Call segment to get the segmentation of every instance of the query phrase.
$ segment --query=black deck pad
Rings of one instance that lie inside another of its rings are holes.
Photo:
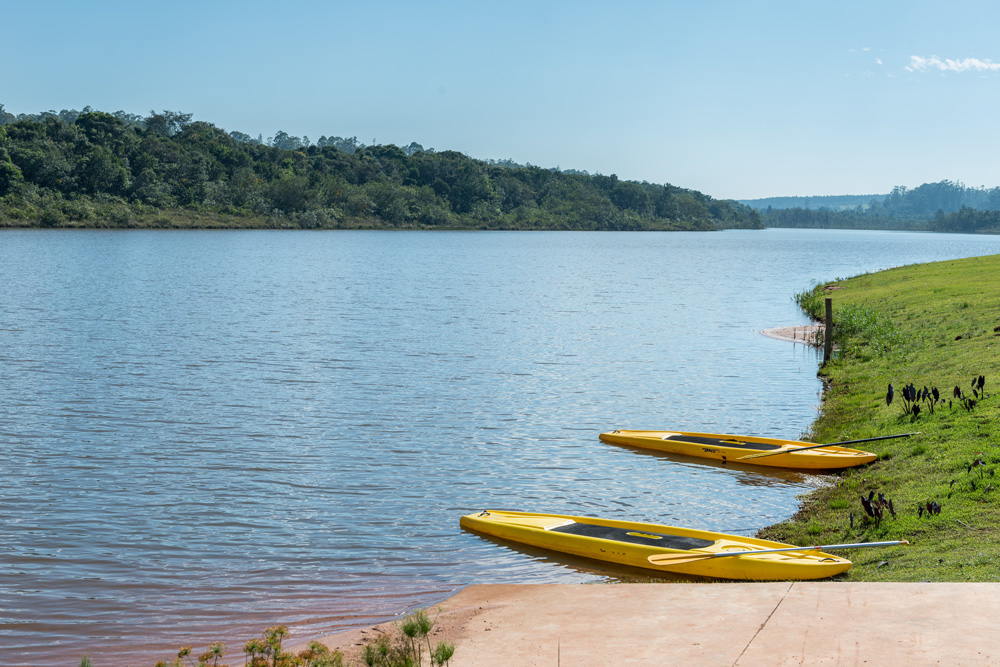
[[[736,440],[726,440],[715,438],[700,437],[694,436],[673,435],[662,439],[664,440],[686,442],[721,447],[726,447],[767,451],[779,449],[783,446],[779,445],[760,443],[748,443]]]
[[[621,542],[683,550],[703,548],[714,544],[714,540],[709,540],[650,532],[637,529],[628,529],[580,523],[574,523],[563,526],[552,528],[552,532],[560,532]],[[648,535],[657,537],[642,537]]]

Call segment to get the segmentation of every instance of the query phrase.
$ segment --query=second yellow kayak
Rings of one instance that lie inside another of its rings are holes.
[[[774,467],[809,470],[834,470],[866,464],[876,460],[876,454],[834,445],[819,446],[815,443],[760,437],[705,433],[640,430],[616,430],[599,434],[600,439],[605,442],[728,462],[735,462]],[[786,451],[807,447],[804,451]]]

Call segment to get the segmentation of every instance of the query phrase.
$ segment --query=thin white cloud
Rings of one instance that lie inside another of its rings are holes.
[[[932,56],[928,58],[913,55],[910,60],[910,64],[904,68],[912,72],[934,71],[951,72],[965,72],[969,71],[984,72],[993,72],[1000,71],[1000,63],[995,63],[988,59],[969,58],[961,59],[942,59],[937,56]]]
[[[882,58],[876,58],[875,61],[877,65],[882,65],[883,63],[884,62],[880,59]]]

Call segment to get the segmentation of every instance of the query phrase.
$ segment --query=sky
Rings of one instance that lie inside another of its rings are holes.
[[[588,1],[421,2],[288,0],[281,2],[179,0],[169,3],[61,0],[38,3],[2,1],[3,65],[0,69],[0,104],[14,114],[86,107],[146,115],[153,110],[181,111],[222,128],[267,138],[281,131],[315,141],[322,136],[356,137],[362,142],[457,150],[477,159],[503,159],[696,189],[719,199],[878,193],[948,179],[973,187],[1000,187],[1000,37],[1000,2],[712,2]]]

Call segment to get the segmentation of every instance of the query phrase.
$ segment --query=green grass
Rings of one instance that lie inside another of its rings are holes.
[[[820,371],[825,387],[823,406],[809,438],[817,442],[830,442],[916,431],[922,435],[862,445],[880,458],[868,466],[842,472],[836,485],[813,492],[793,519],[762,530],[759,536],[795,544],[833,543],[908,539],[912,545],[844,552],[855,564],[843,579],[861,581],[1000,581],[1000,452],[998,430],[1000,415],[1000,332],[993,330],[1000,326],[1000,255],[899,268],[819,286],[796,297],[799,304],[815,317],[821,317],[825,297],[833,298],[837,352],[833,360]],[[917,389],[937,387],[944,401],[932,406],[921,400],[919,416],[905,413],[902,388],[911,382]],[[859,499],[873,491],[892,499],[897,518],[886,515],[878,522],[868,519]],[[956,386],[973,398],[972,379],[984,375],[986,398],[980,397],[972,411],[961,407],[952,394]],[[942,505],[940,515],[918,514],[918,506],[934,501]],[[892,405],[886,405],[887,386],[891,383],[896,391]]]

